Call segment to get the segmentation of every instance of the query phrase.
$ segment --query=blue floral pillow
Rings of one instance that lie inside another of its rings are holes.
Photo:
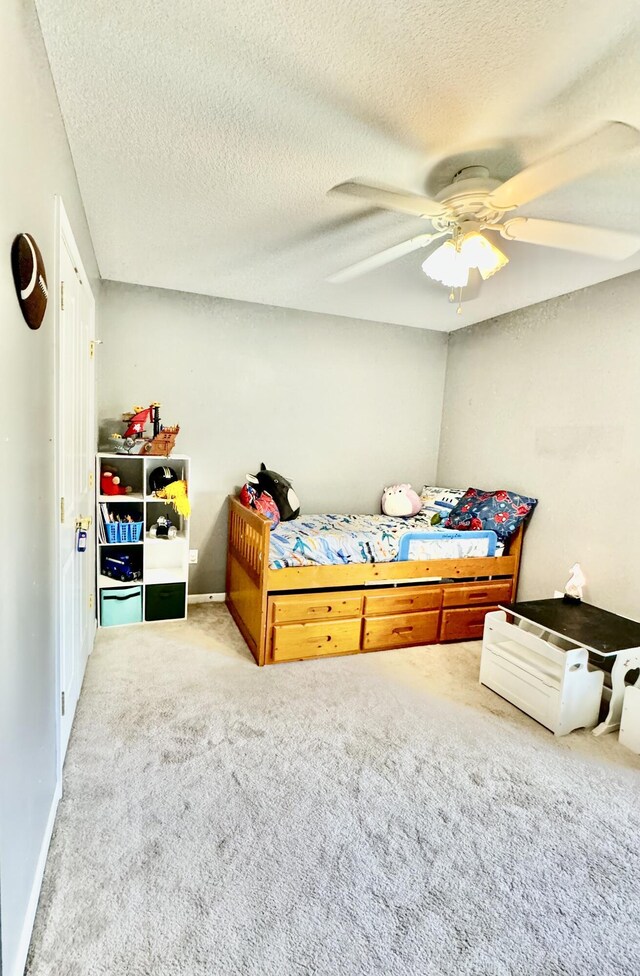
[[[473,488],[469,488],[456,506],[450,513],[445,523],[446,527],[461,530],[493,530],[501,541],[506,541],[533,510],[538,500],[503,490],[489,492]]]

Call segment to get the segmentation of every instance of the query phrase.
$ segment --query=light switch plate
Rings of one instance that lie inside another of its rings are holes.
[[[198,560],[198,549],[189,549],[189,564],[197,564]]]

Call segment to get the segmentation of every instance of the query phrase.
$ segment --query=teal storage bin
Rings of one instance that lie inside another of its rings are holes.
[[[101,589],[101,626],[105,627],[142,622],[142,586],[137,586]]]

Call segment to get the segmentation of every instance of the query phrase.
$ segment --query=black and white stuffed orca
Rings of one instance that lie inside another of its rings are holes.
[[[253,486],[260,495],[264,491],[269,493],[278,507],[281,522],[296,519],[300,512],[300,502],[289,480],[275,471],[268,470],[263,462],[258,473],[254,475],[247,474],[247,483]]]

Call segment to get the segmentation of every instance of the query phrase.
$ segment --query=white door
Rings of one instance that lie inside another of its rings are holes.
[[[92,648],[96,628],[93,526],[94,508],[93,475],[95,448],[95,418],[94,337],[95,303],[61,200],[58,200],[58,274],[57,447],[58,485],[60,512],[59,551],[59,660],[58,665],[60,701],[59,766],[63,764],[88,656]],[[86,551],[80,552],[80,527],[86,530]]]

